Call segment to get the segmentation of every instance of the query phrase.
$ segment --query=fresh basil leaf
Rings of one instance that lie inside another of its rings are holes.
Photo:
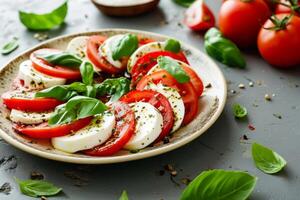
[[[14,38],[14,39],[7,43],[2,47],[1,52],[3,55],[6,55],[12,52],[16,49],[17,49],[19,45],[18,43],[18,39],[16,38]]]
[[[91,97],[92,98],[96,98],[97,93],[97,89],[94,87],[90,85],[87,85],[86,87],[86,91],[84,92],[84,96]]]
[[[83,96],[76,96],[72,98],[66,103],[58,106],[57,106],[54,112],[51,116],[48,122],[50,126],[51,125],[56,125],[69,123],[74,121],[77,120],[91,116],[103,113],[106,109],[107,111],[107,106],[97,99]]]
[[[215,28],[210,28],[205,35],[205,39],[204,44],[206,51],[210,56],[216,59],[224,64],[232,67],[245,68],[246,66],[246,62],[240,51],[236,45],[232,42],[221,35],[220,31]]]
[[[173,0],[174,2],[180,5],[185,7],[189,7],[195,0]]]
[[[126,34],[119,40],[114,43],[112,49],[112,57],[114,60],[118,60],[125,56],[130,56],[138,47],[138,39],[136,35],[130,34]]]
[[[253,190],[256,184],[257,178],[245,172],[237,171],[213,170],[203,172],[191,182],[183,192],[181,196],[180,200],[243,200],[247,199]]]
[[[234,104],[233,107],[233,112],[235,117],[238,118],[243,118],[247,116],[247,109],[243,106],[239,104]]]
[[[67,14],[68,9],[67,0],[64,0],[62,4],[59,0],[60,5],[55,9],[47,13],[45,13],[41,14],[36,12],[34,13],[23,10],[19,10],[19,18],[20,20],[28,29],[33,30],[48,30],[58,26],[63,23],[65,18]],[[44,5],[47,4],[54,2],[49,0],[47,1],[43,1],[43,5],[47,8],[48,5]],[[37,3],[40,4],[40,2]],[[35,6],[30,6],[33,7]]]
[[[119,78],[111,79],[107,79],[101,83],[100,84],[96,84],[95,87],[97,91],[97,96],[103,96],[107,94],[111,96],[111,97],[110,101],[115,102],[113,101],[117,101],[120,97],[129,92],[130,88],[130,82],[127,78],[121,77]]]
[[[122,193],[122,194],[119,200],[129,200],[128,196],[126,191],[124,190]]]
[[[36,57],[40,58],[47,61],[48,62],[54,65],[59,65],[67,67],[73,67],[77,68],[82,64],[82,60],[77,56],[66,52],[61,52],[63,53],[54,53],[40,54],[36,54]]]
[[[284,158],[272,150],[262,145],[257,143],[253,143],[252,146],[252,156],[255,163],[256,167],[265,173],[269,174],[273,174],[278,172],[282,170],[286,165],[287,163]]]
[[[92,85],[93,81],[94,71],[93,65],[89,62],[86,61],[82,62],[82,63],[79,68],[80,68],[81,78],[82,76],[82,82],[87,85]]]
[[[73,91],[68,88],[68,86],[62,85],[60,85],[45,89],[41,91],[36,92],[35,97],[37,98],[41,97],[46,98],[54,98],[61,101],[67,101],[71,98],[79,94],[76,93],[78,92]]]
[[[176,53],[180,52],[181,48],[181,45],[179,41],[172,39],[168,39],[165,43],[165,48],[163,48],[167,51],[170,51]]]
[[[47,196],[53,196],[57,194],[62,191],[62,188],[57,187],[51,183],[43,180],[20,180],[16,178],[15,179],[19,186],[22,193],[28,196],[34,197]]]
[[[182,68],[177,61],[169,57],[160,56],[157,60],[160,68],[165,70],[171,74],[179,83],[184,83],[189,82],[190,78],[187,74]]]

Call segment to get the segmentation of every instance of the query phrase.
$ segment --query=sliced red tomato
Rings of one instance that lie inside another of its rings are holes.
[[[67,67],[52,65],[46,61],[37,57],[36,55],[38,54],[42,54],[48,52],[62,52],[59,50],[55,49],[51,49],[43,48],[45,49],[40,49],[31,53],[30,58],[30,59],[32,62],[32,66],[38,71],[42,73],[46,74],[50,76],[61,78],[69,79],[73,80],[80,79],[81,77],[81,75],[79,69],[74,69]]]
[[[178,54],[167,51],[155,51],[146,54],[138,59],[134,66],[133,66],[131,74],[133,83],[135,83],[142,77],[147,74],[148,71],[157,64],[157,58],[160,56],[167,56],[186,63],[188,64],[188,61],[184,54],[182,52],[178,53]]]
[[[41,139],[49,139],[54,137],[58,137],[66,135],[76,131],[86,126],[91,122],[92,118],[93,117],[89,117],[87,118],[81,119],[68,124],[59,125],[53,126],[49,126],[47,122],[41,124],[36,126],[28,126],[16,125],[14,128],[19,132],[23,134],[32,138]]]
[[[187,73],[190,78],[190,80],[193,86],[198,97],[200,97],[202,95],[204,88],[202,80],[200,78],[196,72],[191,68],[186,66],[182,66],[184,71]]]
[[[109,156],[114,154],[124,147],[124,146],[130,139],[134,133],[135,127],[135,119],[133,110],[131,109],[129,105],[123,102],[117,102],[112,105],[112,108],[114,111],[116,119],[116,125],[115,130],[111,138],[103,144],[88,150],[84,151],[85,154],[92,156]]]
[[[103,57],[99,56],[99,52],[98,50],[99,48],[106,39],[106,37],[97,35],[95,35],[90,37],[87,43],[87,56],[92,63],[97,67],[103,71],[110,74],[115,74],[119,73],[125,69],[126,67],[126,65],[124,65],[124,69],[118,68],[115,67],[111,64],[105,59]]]
[[[191,29],[195,31],[205,31],[212,27],[214,27],[215,23],[215,18],[212,12],[209,8],[203,1],[204,0],[197,0],[186,10],[185,17],[185,24]]]
[[[138,83],[136,87],[137,90],[143,90],[149,83],[153,83],[156,84],[160,83],[169,87],[171,87],[177,90],[180,94],[183,99],[185,107],[185,111],[186,113],[183,122],[184,125],[189,123],[196,116],[198,109],[198,96],[191,82],[189,82],[181,84],[177,82],[175,78],[166,71],[165,70],[161,70],[148,75],[143,77]]]
[[[131,103],[140,102],[140,101],[149,103],[159,110],[163,117],[163,124],[162,131],[156,141],[159,141],[166,137],[170,132],[174,124],[174,116],[173,111],[171,105],[168,100],[165,96],[157,92],[149,90],[146,90],[140,91],[135,90],[128,93],[119,100],[127,103]]]
[[[2,94],[1,98],[3,99],[3,103],[10,109],[15,109],[24,111],[37,112],[41,112],[51,110],[55,108],[57,106],[64,103],[60,101],[53,98],[32,98],[34,97],[23,98],[19,96],[15,95],[15,93],[11,92],[7,92],[3,94]]]

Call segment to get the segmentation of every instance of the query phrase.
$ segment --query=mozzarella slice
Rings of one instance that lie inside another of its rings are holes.
[[[113,47],[117,41],[118,42],[123,36],[124,38],[124,35],[115,35],[105,40],[103,44],[99,47],[99,56],[100,56],[104,57],[106,61],[107,61],[115,67],[117,68],[121,68],[122,67],[122,63],[118,60],[114,60],[112,56],[113,52]]]
[[[96,116],[93,120],[90,125],[74,133],[64,136],[60,137],[52,138],[51,142],[54,147],[55,148],[65,152],[72,153],[83,150],[89,149],[102,144],[108,140],[111,136],[116,123],[115,116],[111,112],[107,112],[103,114]]]
[[[156,84],[158,85],[153,84],[149,84],[147,87],[152,90],[156,91],[164,95],[169,101],[173,110],[174,116],[174,124],[172,129],[171,132],[173,132],[179,129],[182,123],[183,119],[185,115],[185,108],[184,103],[180,95],[177,90],[170,87],[164,86],[161,84]]]
[[[58,85],[62,85],[66,83],[66,79],[54,77],[44,74],[36,70],[32,67],[32,63],[30,60],[26,60],[20,64],[19,71],[19,75],[20,79],[24,80],[24,86],[27,87],[31,89],[40,89],[47,88]]]
[[[127,68],[128,72],[131,73],[132,68],[140,57],[141,57],[148,53],[155,51],[160,51],[164,50],[165,46],[165,42],[152,42],[147,44],[146,44],[138,48],[130,57],[128,61]]]
[[[39,124],[49,120],[49,119],[53,112],[44,112],[40,113],[36,112],[26,112],[18,110],[12,109],[10,115],[11,122],[12,121],[16,123],[29,124]]]
[[[68,44],[66,51],[76,55],[85,61],[90,61],[88,62],[93,63],[87,58],[86,54],[87,44],[87,42],[89,38],[88,36],[80,36],[72,39]],[[99,72],[101,71],[101,69],[93,65],[94,69],[94,71]]]
[[[160,134],[162,130],[163,122],[163,118],[159,111],[153,106],[151,104],[142,102],[132,103],[132,109],[134,110],[135,114],[136,125],[135,129],[135,133],[130,140],[125,146],[124,148],[130,150],[136,150],[144,148],[156,140]]]

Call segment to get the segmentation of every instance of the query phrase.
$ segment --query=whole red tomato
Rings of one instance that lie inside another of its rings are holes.
[[[287,14],[292,13],[292,9],[296,15],[299,16],[300,16],[300,0],[296,1],[298,0],[280,0],[280,3],[282,4],[277,4],[275,11],[276,14],[287,13]]]
[[[263,23],[272,15],[266,3],[262,0],[226,0],[222,5],[219,14],[219,23],[220,29],[224,36],[231,40],[239,46],[243,48],[255,46],[256,42],[258,33]]]
[[[274,16],[265,23],[263,27],[260,31],[258,37],[258,43],[257,41],[259,51],[262,56],[266,61],[275,66],[282,68],[286,68],[291,67],[296,65],[300,65],[300,30],[300,18],[296,16],[291,16],[287,14],[279,14]]]

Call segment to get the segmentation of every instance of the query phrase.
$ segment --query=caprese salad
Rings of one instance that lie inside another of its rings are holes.
[[[41,139],[49,139],[55,149],[69,153],[81,153],[92,156],[111,156],[122,149],[136,151],[166,139],[182,126],[187,125],[196,117],[198,110],[198,99],[203,91],[202,81],[195,71],[190,67],[187,59],[181,48],[180,42],[174,39],[169,39],[165,41],[156,41],[133,34],[119,34],[108,37],[98,35],[90,36],[80,36],[71,40],[65,50],[45,48],[39,49],[31,53],[30,58],[19,65],[19,73],[10,90],[2,95],[3,104],[10,110],[9,119],[13,122],[16,132],[30,138]]]

